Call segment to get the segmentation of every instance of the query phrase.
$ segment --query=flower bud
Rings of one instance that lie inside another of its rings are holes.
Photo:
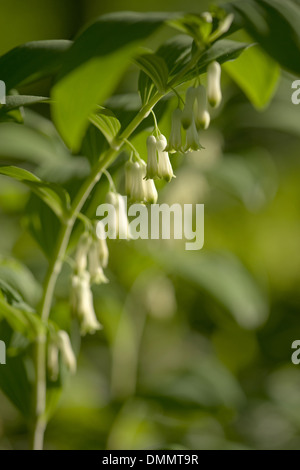
[[[234,19],[234,14],[232,13],[228,15],[220,22],[218,29],[218,37],[219,37],[224,34],[227,33],[231,26]]]
[[[194,115],[194,104],[196,96],[195,93],[195,88],[193,87],[189,87],[186,93],[185,105],[182,114],[181,122],[184,129],[185,129],[189,128],[192,122]]]
[[[201,127],[205,130],[207,130],[209,128],[210,122],[210,115],[208,111],[206,110],[203,115],[203,125],[202,123],[203,127]]]
[[[213,18],[210,12],[204,12],[201,14],[201,18],[203,18],[207,23],[211,23],[213,22]]]
[[[209,103],[212,107],[217,108],[220,104],[222,100],[221,81],[221,67],[218,62],[214,61],[208,66],[207,71],[207,94]]]
[[[207,96],[205,87],[201,84],[196,90],[196,99],[197,107],[195,117],[196,128],[199,130],[200,129],[207,129],[209,126],[210,120],[210,116],[207,110]]]
[[[97,224],[97,230],[96,228],[98,240],[97,244],[98,250],[98,257],[100,264],[103,268],[106,268],[108,264],[109,255],[109,251],[107,245],[104,227],[104,225],[100,220]]]
[[[55,342],[51,341],[50,341],[48,345],[47,360],[47,366],[50,378],[50,380],[54,382],[58,379],[59,371],[59,350],[58,346]]]
[[[96,317],[93,304],[93,298],[92,293],[90,287],[90,275],[87,271],[78,276],[74,276],[72,280],[72,302],[73,310],[78,319],[80,323],[80,328],[82,336],[88,333],[94,334],[94,332],[102,328]]]
[[[62,356],[63,361],[71,373],[75,373],[76,371],[77,366],[76,362],[76,358],[72,348],[69,336],[65,331],[62,330],[58,332],[58,336],[59,346]]]
[[[82,272],[86,270],[87,264],[87,255],[90,244],[90,238],[88,234],[87,233],[83,233],[80,238],[77,247],[75,257],[76,268],[78,272]]]
[[[181,128],[182,112],[179,107],[173,111],[172,118],[171,132],[168,145],[166,149],[169,153],[181,152],[182,150],[182,143]]]
[[[100,260],[98,245],[97,241],[95,241],[92,245],[90,249],[88,254],[89,266],[89,271],[91,283],[97,284],[108,283],[108,280],[105,275],[103,271],[103,269],[101,265]]]
[[[152,179],[157,177],[158,170],[157,149],[157,144],[156,139],[153,135],[147,137],[147,172],[146,176],[147,180],[148,178]]]

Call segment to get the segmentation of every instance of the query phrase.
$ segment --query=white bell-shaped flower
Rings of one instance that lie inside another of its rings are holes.
[[[209,12],[204,12],[199,16],[204,19],[206,23],[211,23],[213,22],[213,18],[211,13]]]
[[[72,300],[73,308],[74,312],[80,323],[81,334],[84,335],[88,333],[92,334],[96,331],[102,328],[96,317],[93,304],[93,298],[90,286],[90,275],[88,272],[84,272],[80,275],[73,276],[72,283]]]
[[[218,62],[214,61],[208,66],[207,71],[207,94],[208,100],[210,104],[213,108],[217,108],[220,104],[222,100],[221,81],[221,67]]]
[[[71,373],[75,373],[76,372],[77,364],[76,358],[72,348],[71,342],[69,336],[65,331],[61,330],[58,332],[58,336],[59,348],[61,352],[63,361]]]
[[[168,182],[170,182],[173,177],[175,177],[173,171],[168,152],[164,151],[160,151],[159,153],[158,151],[158,176]]]
[[[193,118],[191,126],[187,129],[186,134],[186,143],[185,150],[186,152],[191,151],[195,151],[203,149],[203,147],[200,143],[198,132],[196,126],[195,121]]]
[[[111,221],[111,232],[116,234],[116,238],[125,239],[131,239],[130,232],[129,222],[128,220],[125,201],[123,196],[117,193],[110,191],[106,196],[106,202],[114,207],[115,211],[114,212],[114,216]]]
[[[54,382],[58,379],[59,371],[59,350],[58,345],[53,341],[51,339],[48,345],[47,358],[47,367],[50,379],[50,380]]]
[[[106,240],[104,224],[100,221],[101,222],[98,222],[96,227],[98,240],[97,245],[98,257],[100,264],[103,268],[106,268],[108,264],[109,256],[109,252]]]
[[[180,108],[178,108],[173,111],[172,116],[172,120],[171,131],[168,145],[166,149],[169,153],[182,152],[182,139],[181,130],[182,112]]]
[[[139,161],[141,162],[135,162],[134,165],[132,172],[132,184],[131,193],[130,197],[132,202],[144,202],[146,198],[145,189],[145,184],[144,178],[146,178],[146,165],[144,161]]]
[[[196,97],[196,89],[193,87],[189,87],[186,93],[185,104],[182,114],[181,120],[182,126],[184,129],[188,129],[191,125],[194,118],[194,105]]]
[[[81,236],[78,243],[75,256],[76,269],[78,272],[82,272],[86,270],[87,264],[87,257],[90,244],[90,239],[89,234],[85,232]]]
[[[147,169],[146,178],[148,179],[152,179],[157,178],[158,170],[157,146],[157,142],[155,137],[152,135],[147,137]]]
[[[154,182],[153,179],[146,179],[148,180],[144,180],[145,194],[145,201],[151,204],[156,204],[156,203],[158,199],[158,193]]]
[[[102,265],[101,265],[100,261],[99,250],[99,246],[97,241],[94,241],[92,244],[88,254],[89,267],[89,271],[91,283],[96,284],[100,284],[107,283],[109,282],[103,271]]]
[[[196,109],[195,118],[196,128],[199,129],[206,129],[209,127],[210,121],[210,116],[207,110],[207,95],[205,87],[201,84],[196,90],[196,102],[197,106]]]

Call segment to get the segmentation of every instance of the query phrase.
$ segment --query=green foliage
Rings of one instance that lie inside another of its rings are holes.
[[[70,48],[71,42],[64,40],[53,40],[51,41],[41,41],[31,42],[20,46],[10,51],[0,58],[0,62],[1,78],[5,83],[8,91],[15,87],[33,82],[55,74],[59,69],[64,60],[64,53]]]
[[[69,198],[68,194],[64,189],[59,186],[52,183],[47,183],[42,181],[37,177],[28,171],[14,166],[7,167],[0,167],[0,174],[11,177],[23,183],[29,187],[36,194],[51,208],[58,217],[65,217],[67,212],[69,208]]]
[[[280,0],[245,0],[230,4],[227,8],[237,14],[237,22],[240,27],[244,27],[249,34],[264,48],[269,55],[283,67],[296,74],[300,74],[300,35],[299,31],[300,11],[299,6],[292,0],[286,0],[283,2]]]
[[[83,231],[92,234],[96,206],[103,201],[108,187],[123,188],[125,158],[132,150],[138,161],[145,160],[146,140],[154,128],[152,108],[161,132],[170,136],[171,116],[177,98],[180,107],[186,88],[204,83],[208,66],[215,61],[224,66],[227,78],[222,109],[210,114],[216,118],[212,131],[198,133],[205,151],[187,156],[173,154],[172,161],[177,177],[170,185],[158,181],[162,200],[202,202],[207,199],[208,236],[203,253],[184,252],[175,239],[170,246],[120,241],[109,244],[110,262],[107,271],[111,284],[92,286],[96,313],[94,323],[102,322],[105,328],[92,339],[84,340],[84,355],[69,396],[91,408],[72,411],[72,399],[55,420],[67,419],[72,437],[77,431],[76,418],[95,433],[95,441],[86,443],[86,447],[118,448],[123,440],[127,447],[152,448],[205,447],[208,429],[215,440],[207,446],[224,448],[256,446],[241,434],[235,421],[248,405],[247,395],[252,393],[251,385],[235,372],[254,366],[258,350],[263,357],[259,334],[267,336],[274,325],[267,290],[256,270],[268,267],[272,276],[279,249],[272,239],[280,236],[278,227],[252,228],[252,218],[274,200],[278,183],[276,162],[265,149],[269,145],[271,154],[277,150],[275,131],[299,139],[300,133],[296,111],[277,99],[271,105],[280,77],[280,68],[300,74],[299,2],[289,0],[240,0],[225,5],[225,10],[234,14],[233,27],[222,9],[211,9],[212,22],[208,14],[119,12],[105,15],[92,22],[72,41],[60,40],[30,42],[17,47],[0,57],[0,79],[5,81],[8,94],[5,105],[0,106],[0,219],[3,229],[3,254],[0,259],[0,339],[7,342],[7,366],[0,368],[0,388],[30,424],[34,419],[33,407],[38,379],[48,392],[43,404],[46,418],[52,416],[67,380],[74,351],[79,354],[81,340],[77,323],[71,320],[70,289],[71,273],[77,272],[73,252]],[[58,377],[52,378],[42,355],[42,377],[36,352],[37,336],[44,345],[57,347]],[[258,115],[232,85],[232,80],[238,85],[255,108],[267,111]],[[234,31],[241,40],[240,27],[253,38],[246,43],[229,36]],[[162,43],[158,34],[151,50],[152,35],[163,29],[169,39]],[[102,173],[109,165],[113,181],[103,183]],[[68,331],[70,342],[61,344],[60,329]],[[259,388],[253,392],[256,401],[267,393]],[[264,239],[264,229],[269,234],[262,248],[254,237]],[[17,195],[15,207],[1,203]],[[239,356],[243,338],[250,348]],[[291,227],[297,245],[299,238],[297,228]],[[266,355],[260,365],[262,376],[265,372]],[[21,191],[19,182],[25,185],[30,195]],[[101,411],[100,425],[94,408]],[[132,75],[122,82],[129,68]],[[204,426],[205,441],[198,425]],[[88,423],[82,416],[92,416]],[[85,435],[80,425],[80,439]],[[261,142],[257,136],[263,128]],[[299,280],[293,271],[291,278]]]
[[[278,64],[271,59],[264,51],[257,46],[248,48],[242,56],[238,60],[224,65],[226,71],[245,93],[248,98],[254,105],[257,109],[262,109],[269,103],[275,92],[279,77],[280,71]]]
[[[140,44],[159,27],[163,24],[167,15],[159,14],[118,13],[104,16],[85,30],[76,40],[66,57],[65,64],[58,77],[57,83],[53,89],[52,96],[54,101],[53,116],[56,124],[67,144],[73,149],[79,150],[87,125],[89,116],[95,109],[97,104],[102,104],[113,91],[126,69],[129,61],[137,52]],[[101,76],[101,86],[99,81]]]

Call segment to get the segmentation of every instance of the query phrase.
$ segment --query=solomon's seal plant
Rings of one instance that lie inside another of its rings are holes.
[[[228,35],[242,26],[240,11],[244,2],[234,2],[221,10],[216,8],[202,14],[140,13],[125,12],[105,15],[83,30],[74,41],[47,41],[25,44],[0,57],[0,78],[5,82],[7,90],[6,104],[0,107],[0,125],[15,143],[20,141],[19,156],[30,162],[26,167],[1,165],[0,173],[25,184],[36,197],[26,220],[28,229],[47,257],[47,267],[39,300],[33,305],[28,305],[6,288],[0,286],[0,315],[5,318],[11,329],[27,339],[28,345],[14,360],[23,374],[29,394],[22,397],[14,384],[3,389],[27,418],[32,432],[32,449],[43,449],[44,432],[56,404],[66,373],[75,373],[79,346],[78,336],[96,333],[102,327],[94,303],[92,287],[110,282],[107,270],[109,256],[104,223],[95,220],[95,196],[115,207],[109,238],[130,241],[131,236],[123,193],[128,196],[130,203],[151,204],[158,202],[157,184],[174,184],[173,155],[195,153],[200,160],[203,152],[202,137],[222,99],[221,84],[221,65],[235,59],[252,45],[228,39]],[[69,279],[70,324],[61,324],[57,315],[53,316],[58,278],[65,266]],[[139,71],[138,89],[133,97],[113,95],[119,80],[132,62]],[[25,96],[18,93],[20,85],[51,77],[50,96]],[[165,25],[173,28],[174,35],[153,52],[140,48],[147,38]],[[23,108],[40,102],[50,107],[51,121]],[[143,148],[138,148],[133,139],[143,134]],[[31,374],[24,365],[29,358],[34,363]],[[119,178],[114,178],[116,169],[125,179],[125,190]],[[253,26],[249,28],[259,42],[259,34]],[[162,118],[170,124],[168,129],[162,129]],[[271,54],[269,44],[262,38],[261,42]],[[27,149],[29,134],[35,142]],[[42,155],[46,155],[46,164],[40,164]]]

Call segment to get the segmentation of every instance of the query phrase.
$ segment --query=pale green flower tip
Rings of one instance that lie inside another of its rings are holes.
[[[222,101],[222,96],[220,93],[219,96],[214,97],[216,98],[210,98],[209,103],[212,108],[217,109],[220,105]]]
[[[196,120],[195,121],[197,130],[206,130],[209,128],[210,122],[210,115],[208,111],[203,111],[205,112],[201,115],[203,116],[197,116]]]
[[[158,174],[160,178],[166,180],[164,181],[170,182],[171,180],[174,176],[172,166],[167,152],[159,152],[158,167]]]
[[[91,277],[91,283],[94,284],[98,285],[105,284],[109,283],[109,280],[105,275],[102,269],[102,268],[99,267],[98,272],[95,272]]]
[[[89,323],[90,324],[85,324],[84,322],[81,324],[80,331],[81,336],[85,336],[88,334],[92,335],[99,331],[103,329],[103,326],[96,320],[93,324]]]
[[[166,174],[163,178],[165,181],[169,183],[174,178],[175,180],[176,176],[175,177],[174,173],[170,174]]]
[[[158,179],[157,172],[158,171],[154,171],[153,168],[148,168],[147,171],[146,176],[144,178],[145,181],[151,180]]]
[[[183,116],[181,121],[183,129],[186,130],[191,126],[192,122],[192,121],[191,117],[187,116]]]

